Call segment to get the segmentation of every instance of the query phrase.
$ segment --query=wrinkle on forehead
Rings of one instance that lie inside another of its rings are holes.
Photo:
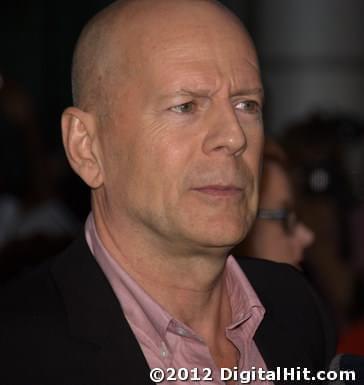
[[[203,44],[203,40],[197,43],[198,37],[194,40],[188,39],[192,42],[191,46],[185,43],[166,46],[166,48],[155,50],[145,57],[145,62],[148,62],[148,67],[144,69],[144,75],[140,80],[145,84],[149,84],[152,91],[158,90],[165,94],[171,94],[182,89],[188,89],[196,93],[203,91],[204,94],[211,96],[219,90],[224,89],[232,96],[249,90],[261,88],[260,74],[256,62],[250,57],[246,53],[245,49],[240,50],[236,44],[229,49],[226,45],[219,44],[221,49],[215,49],[214,44]]]
[[[176,1],[166,0],[120,0],[115,2],[95,16],[85,27],[77,44],[74,56],[72,75],[74,102],[79,107],[88,110],[97,108],[105,114],[106,106],[112,104],[113,99],[112,95],[114,90],[122,88],[122,81],[134,76],[138,76],[149,57],[153,52],[173,49],[174,45],[179,46],[195,44],[197,36],[202,49],[205,42],[214,41],[221,35],[231,35],[231,45],[236,47],[236,39],[239,39],[246,54],[244,58],[259,71],[254,47],[247,33],[238,18],[218,2],[211,0],[180,0]],[[181,55],[187,55],[189,50],[181,50]],[[229,46],[229,40],[222,43]]]

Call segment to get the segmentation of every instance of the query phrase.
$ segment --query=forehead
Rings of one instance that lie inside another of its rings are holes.
[[[166,93],[181,89],[191,89],[197,92],[212,92],[222,88],[228,88],[230,93],[237,93],[242,89],[256,89],[261,88],[260,74],[254,57],[247,55],[245,50],[241,46],[232,44],[223,45],[216,41],[209,43],[196,39],[187,41],[175,40],[170,39],[167,45],[157,47],[147,55],[142,58],[138,69],[134,75],[144,87],[158,88],[161,93]]]
[[[130,32],[133,37],[133,44],[129,44],[128,54],[129,58],[129,66],[133,68],[132,74],[136,77],[143,78],[143,83],[148,74],[148,80],[172,86],[179,82],[179,78],[188,77],[189,83],[206,83],[211,84],[227,77],[234,83],[238,83],[249,81],[252,85],[260,83],[258,64],[254,48],[249,38],[240,23],[230,15],[215,9],[203,13],[201,8],[191,7],[186,7],[178,13],[164,11],[164,18],[157,20],[151,17],[145,17],[145,24],[139,28],[132,22]],[[194,15],[186,15],[190,11]]]

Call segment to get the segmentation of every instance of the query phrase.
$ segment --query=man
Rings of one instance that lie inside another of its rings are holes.
[[[93,18],[83,30],[74,54],[73,87],[75,106],[67,109],[62,116],[63,141],[68,159],[75,172],[90,186],[92,193],[92,212],[87,221],[84,234],[63,254],[53,259],[33,274],[9,286],[2,295],[1,306],[3,312],[0,342],[2,369],[0,376],[0,384],[150,384],[149,369],[187,368],[200,370],[195,377],[210,376],[202,368],[211,369],[212,384],[223,384],[219,368],[247,369],[303,366],[316,370],[325,366],[331,355],[329,340],[319,306],[300,275],[285,267],[261,261],[247,260],[240,269],[228,251],[244,237],[256,213],[259,168],[263,134],[261,111],[263,94],[256,54],[252,43],[239,20],[217,2],[202,0],[140,0],[136,1],[117,1]]]

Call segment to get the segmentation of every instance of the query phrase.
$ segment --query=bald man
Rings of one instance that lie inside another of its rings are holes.
[[[218,2],[203,0],[139,0],[135,1],[117,1],[94,17],[84,28],[75,50],[72,75],[74,106],[65,110],[62,119],[63,142],[70,165],[91,189],[92,210],[85,225],[85,231],[67,251],[49,261],[35,272],[9,285],[1,295],[0,347],[1,357],[0,384],[7,384],[101,384],[147,384],[161,381],[163,373],[177,384],[188,383],[234,384],[228,373],[233,368],[238,372],[255,368],[274,370],[278,367],[305,367],[313,371],[325,368],[332,354],[332,344],[319,303],[301,276],[287,266],[247,259],[239,266],[228,251],[246,235],[256,213],[261,148],[263,140],[262,107],[263,92],[255,49],[241,22]],[[254,383],[270,384],[257,379]]]

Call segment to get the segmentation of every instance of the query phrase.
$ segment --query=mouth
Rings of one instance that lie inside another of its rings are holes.
[[[193,190],[206,195],[218,197],[234,197],[239,196],[242,194],[243,190],[242,188],[232,185],[210,185],[206,186],[195,188]]]

